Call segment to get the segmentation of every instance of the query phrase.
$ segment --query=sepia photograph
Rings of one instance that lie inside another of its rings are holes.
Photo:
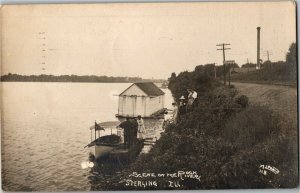
[[[1,5],[1,90],[1,178],[3,191],[28,192],[102,191],[123,190],[212,190],[235,189],[299,189],[299,141],[298,118],[298,58],[296,1],[266,1],[246,2],[174,2],[130,3],[38,4]]]

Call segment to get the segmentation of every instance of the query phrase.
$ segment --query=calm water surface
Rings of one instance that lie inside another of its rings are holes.
[[[88,149],[83,148],[90,140],[90,133],[89,128],[95,121],[100,122],[116,120],[115,116],[118,106],[118,98],[116,95],[128,87],[131,83],[34,83],[6,82],[2,85],[3,116],[2,122],[2,180],[4,189],[12,191],[62,191],[91,190],[91,185],[88,180],[91,174],[89,169],[81,169],[81,163],[88,160]],[[163,90],[166,94],[166,107],[170,107],[172,100],[171,93],[167,90]]]

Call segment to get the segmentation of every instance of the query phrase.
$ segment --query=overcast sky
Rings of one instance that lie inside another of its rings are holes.
[[[28,75],[33,74],[50,74],[59,75],[63,74],[92,75],[123,76],[139,76],[145,78],[168,78],[172,72],[180,72],[186,70],[193,70],[197,65],[211,63],[222,64],[222,51],[217,51],[216,43],[230,43],[231,50],[226,51],[226,59],[235,61],[239,64],[247,63],[247,57],[250,62],[256,63],[256,27],[261,25],[261,60],[267,60],[267,51],[269,51],[271,61],[285,60],[285,55],[291,43],[296,41],[296,30],[295,5],[291,2],[202,3],[186,3],[110,4],[52,5],[9,5],[2,8],[2,74],[15,73]]]

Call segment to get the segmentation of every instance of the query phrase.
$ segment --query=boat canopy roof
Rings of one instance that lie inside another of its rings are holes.
[[[105,122],[97,123],[98,125],[104,128],[116,128],[119,124],[120,126],[120,121],[109,121]],[[91,130],[95,129],[95,125],[94,125],[90,127],[90,131]]]

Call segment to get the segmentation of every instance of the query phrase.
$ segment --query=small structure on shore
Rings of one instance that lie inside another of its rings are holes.
[[[119,96],[118,112],[117,117],[136,117],[140,115],[145,118],[151,117],[158,112],[163,111],[164,107],[164,99],[165,93],[152,82],[140,82],[133,84],[122,92]]]

